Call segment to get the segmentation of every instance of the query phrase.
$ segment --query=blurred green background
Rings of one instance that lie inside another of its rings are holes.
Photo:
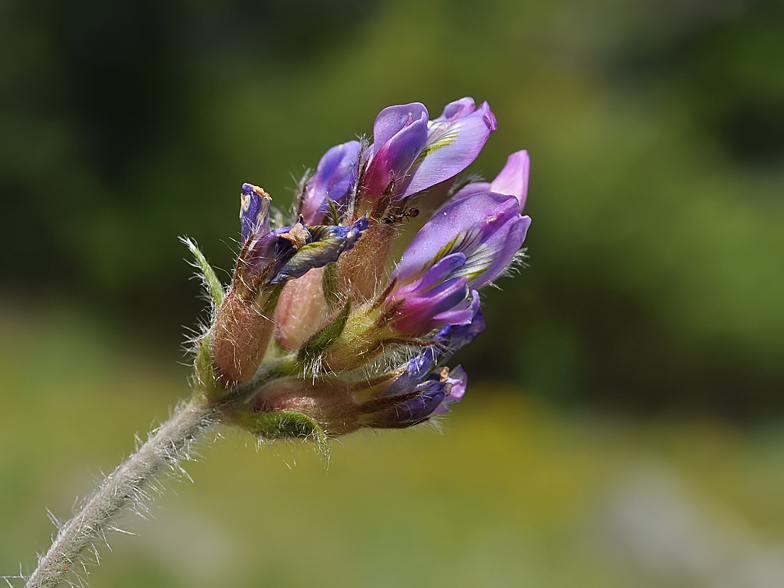
[[[618,0],[523,2],[518,0],[254,1],[18,0],[0,3],[0,241],[3,275],[0,285],[0,575],[30,569],[52,530],[44,508],[65,519],[73,501],[132,449],[132,433],[142,434],[188,391],[182,332],[205,311],[178,235],[194,237],[217,267],[231,269],[240,183],[262,184],[284,209],[297,178],[331,146],[371,132],[373,118],[386,105],[421,100],[435,117],[446,103],[466,95],[489,102],[500,124],[471,171],[493,178],[510,152],[526,147],[531,154],[529,268],[485,295],[488,331],[457,358],[471,374],[470,393],[437,435],[429,430],[349,437],[336,449],[328,472],[307,447],[283,446],[255,450],[253,440],[233,431],[188,469],[197,484],[175,483],[146,522],[126,521],[141,537],[116,536],[102,566],[92,570],[92,586],[781,586],[784,582],[784,91],[784,2],[771,0]]]

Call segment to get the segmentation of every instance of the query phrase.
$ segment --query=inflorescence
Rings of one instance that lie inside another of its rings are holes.
[[[223,288],[200,252],[190,243],[214,299],[212,322],[196,343],[195,395],[219,408],[228,422],[244,427],[264,440],[296,437],[313,438],[319,442],[363,428],[405,428],[428,420],[461,399],[466,389],[466,372],[444,366],[454,353],[485,329],[478,290],[503,274],[519,256],[531,218],[521,215],[528,191],[529,159],[526,151],[515,152],[493,182],[456,182],[455,178],[477,157],[497,123],[486,102],[477,108],[470,97],[450,103],[434,121],[421,103],[386,107],[375,120],[372,144],[362,139],[335,146],[322,157],[314,174],[299,183],[291,224],[274,228],[270,197],[260,186],[243,184],[240,215],[241,248],[230,285]]]

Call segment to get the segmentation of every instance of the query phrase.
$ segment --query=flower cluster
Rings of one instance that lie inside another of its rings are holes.
[[[456,182],[456,178],[478,155],[497,123],[486,102],[477,107],[472,99],[465,98],[447,105],[440,117],[431,120],[425,107],[418,103],[385,108],[375,120],[372,143],[362,140],[336,145],[322,157],[314,174],[304,179],[296,195],[293,224],[275,227],[271,220],[271,197],[260,187],[244,183],[240,200],[241,248],[230,287],[221,286],[201,254],[192,246],[215,299],[213,322],[198,343],[196,367],[199,394],[222,407],[230,420],[266,439],[315,436],[319,441],[363,428],[405,428],[444,412],[465,393],[466,375],[460,367],[451,370],[444,365],[460,347],[472,341],[484,328],[478,290],[503,274],[519,254],[531,219],[521,215],[527,194],[529,159],[525,150],[513,154],[493,182]]]

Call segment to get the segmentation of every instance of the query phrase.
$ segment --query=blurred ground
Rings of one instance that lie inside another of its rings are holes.
[[[784,582],[784,476],[780,464],[784,443],[784,422],[744,429],[723,419],[631,420],[582,411],[565,414],[505,384],[488,382],[471,386],[469,396],[443,422],[443,435],[432,429],[351,436],[335,446],[328,470],[310,447],[297,444],[257,448],[252,437],[226,429],[214,446],[204,445],[202,461],[186,466],[195,483],[169,481],[146,521],[130,516],[122,525],[139,536],[113,534],[101,567],[91,569],[92,586],[237,586],[443,586],[718,587],[771,588]],[[100,471],[109,471],[133,448],[133,432],[145,434],[152,416],[162,420],[178,397],[186,394],[185,369],[174,369],[93,327],[88,318],[58,309],[37,317],[4,308],[0,314],[0,370],[4,380],[0,426],[0,569],[7,575],[34,565],[33,552],[46,548],[51,527],[44,506],[63,519],[69,514],[73,500],[91,491]]]

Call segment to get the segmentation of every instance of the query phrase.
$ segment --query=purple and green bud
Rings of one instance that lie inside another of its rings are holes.
[[[330,263],[337,261],[342,253],[353,248],[357,241],[368,227],[368,217],[362,217],[348,227],[324,225],[309,228],[310,241],[300,248],[280,270],[270,282],[272,284],[279,284],[304,276],[309,270],[323,267]]]
[[[203,372],[210,369],[214,385],[207,398],[224,404],[233,422],[266,439],[296,437],[316,439],[322,449],[326,439],[364,428],[403,428],[416,425],[446,411],[465,394],[467,376],[460,367],[450,371],[446,364],[458,349],[469,343],[485,329],[478,290],[502,276],[518,257],[531,220],[521,214],[527,195],[530,164],[527,151],[514,152],[493,182],[473,182],[450,190],[456,176],[472,163],[497,125],[489,106],[466,97],[446,106],[440,117],[430,121],[427,109],[419,103],[388,107],[377,116],[373,130],[373,145],[355,140],[333,147],[322,157],[314,175],[302,183],[295,207],[297,217],[290,225],[270,229],[271,198],[260,187],[243,184],[240,218],[240,251],[230,287],[225,292],[200,254],[195,253],[216,301],[213,323],[201,341],[197,358],[198,382],[208,381]]]

